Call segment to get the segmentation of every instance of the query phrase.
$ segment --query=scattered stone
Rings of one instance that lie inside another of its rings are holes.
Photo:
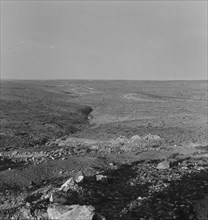
[[[112,162],[109,164],[111,169],[115,170],[119,168],[118,167],[114,162]]]
[[[59,205],[50,205],[47,210],[49,220],[67,220],[65,219],[72,220],[92,220],[94,215],[95,215],[94,211],[94,207],[90,206],[82,205],[84,206],[76,205],[67,206]]]
[[[31,211],[29,207],[23,207],[19,210],[18,215],[18,220],[30,220],[32,218],[31,213]]]
[[[121,213],[120,211],[122,217],[123,214],[124,215],[128,213],[128,209],[127,208],[123,208],[125,209],[122,209]]]
[[[59,189],[61,191],[67,192],[69,189],[73,189],[72,190],[76,189],[75,182],[74,183],[74,178],[72,177],[68,179]]]
[[[156,160],[142,161],[138,163],[133,163],[129,160],[128,166],[125,159],[123,165],[118,166],[114,163],[110,163],[111,171],[110,168],[100,173],[100,169],[95,169],[89,174],[84,168],[84,175],[81,171],[77,172],[74,178],[70,178],[58,189],[51,186],[61,184],[59,179],[55,179],[50,187],[46,186],[34,192],[20,204],[25,205],[26,211],[20,211],[28,215],[23,219],[47,219],[46,209],[57,207],[62,207],[61,211],[56,209],[51,211],[59,216],[48,218],[51,219],[73,219],[75,214],[76,220],[87,219],[82,216],[83,213],[81,204],[96,205],[96,209],[105,214],[107,218],[118,219],[134,219],[138,219],[153,220],[154,218],[161,219],[188,219],[193,220],[198,218],[198,220],[207,219],[207,209],[208,199],[204,199],[194,203],[194,213],[192,209],[193,202],[207,191],[208,182],[207,175],[208,159],[201,160],[190,158],[178,158],[178,156],[167,159],[158,164]],[[145,141],[141,136],[123,139],[118,140],[118,150],[124,148],[127,143],[127,150],[132,150],[131,144],[135,142],[136,149],[140,149],[140,143],[151,140],[152,137],[147,137]],[[9,196],[10,191],[0,194],[1,200],[0,206],[5,210],[5,206],[9,211],[14,207],[18,209],[19,201],[18,202]],[[49,152],[47,155],[56,159],[64,156],[67,151],[64,149],[56,149]],[[34,154],[28,153],[26,158],[35,158],[35,163],[40,161],[41,158]],[[106,220],[102,215],[95,214],[93,209],[93,220]],[[63,173],[62,169],[56,168],[55,174]],[[113,180],[113,184],[100,185],[96,182],[111,183]],[[100,154],[103,158],[108,160],[105,154]],[[10,154],[9,158],[13,164],[14,161]],[[4,163],[4,158],[0,158],[0,162]],[[85,183],[77,185],[86,179]],[[43,218],[39,213],[43,211]],[[33,186],[29,192],[34,190]],[[76,171],[70,170],[69,173]],[[69,172],[64,170],[65,174]],[[21,218],[17,217],[16,220]],[[148,145],[147,149],[150,149]]]
[[[100,147],[94,145],[89,148],[92,150],[98,150],[99,148]]]
[[[157,166],[156,168],[159,169],[169,169],[170,167],[170,166],[169,162],[165,160],[165,161],[160,162]]]
[[[131,140],[135,141],[136,140],[141,140],[141,136],[137,135],[135,135],[131,137]]]
[[[29,185],[26,187],[29,189],[31,189],[35,187],[36,185],[32,180]]]
[[[162,138],[160,136],[156,135],[149,134],[145,136],[141,139],[146,140],[159,140]]]
[[[137,200],[133,200],[129,205],[129,209],[130,211],[134,211],[138,206],[138,201]]]
[[[14,156],[15,156],[19,153],[17,151],[13,151],[11,155]]]
[[[99,174],[97,175],[96,176],[96,181],[103,183],[107,183],[108,181],[108,180],[107,176],[106,176]]]
[[[36,209],[33,214],[35,216],[34,220],[37,220],[35,219],[40,220],[48,220],[48,215],[46,211],[42,209]]]
[[[74,178],[75,182],[78,183],[79,183],[83,182],[84,178],[84,175],[82,171],[81,171],[77,172],[77,173]]]

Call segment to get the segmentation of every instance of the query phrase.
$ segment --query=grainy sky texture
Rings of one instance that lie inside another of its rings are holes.
[[[194,1],[97,1],[6,1],[1,1],[1,78],[29,79],[121,79],[154,80],[207,79],[207,1],[199,1]]]

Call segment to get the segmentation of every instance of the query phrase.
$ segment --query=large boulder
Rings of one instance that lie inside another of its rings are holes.
[[[92,220],[94,215],[95,215],[94,211],[94,207],[90,206],[82,205],[84,206],[77,205],[73,205],[69,206],[65,205],[61,205],[53,204],[55,205],[50,205],[47,210],[49,220]]]

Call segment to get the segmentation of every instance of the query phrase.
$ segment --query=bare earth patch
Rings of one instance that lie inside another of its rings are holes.
[[[163,100],[158,99],[154,99],[147,96],[134,93],[128,93],[130,94],[126,94],[123,96],[124,98],[136,101],[147,102],[163,102]]]

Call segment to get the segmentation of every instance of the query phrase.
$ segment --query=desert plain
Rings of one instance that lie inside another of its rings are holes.
[[[55,209],[57,205],[63,206],[78,205],[92,206],[97,214],[92,219],[195,219],[208,219],[208,208],[206,204],[208,192],[208,154],[207,81],[153,81],[107,80],[50,80],[46,81],[24,80],[1,80],[0,117],[0,219],[51,219],[49,209]],[[70,178],[75,179],[74,186],[65,191],[60,190],[61,185]],[[76,181],[77,175],[82,177],[82,181]]]

